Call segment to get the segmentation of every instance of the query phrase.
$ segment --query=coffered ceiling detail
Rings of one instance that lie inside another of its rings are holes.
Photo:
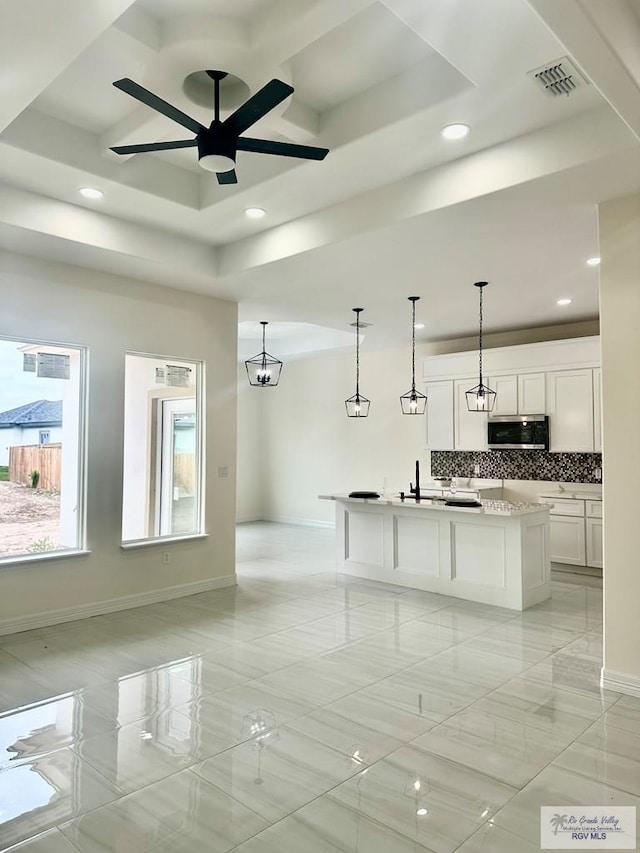
[[[504,298],[497,328],[527,324],[512,285],[517,270],[523,288],[537,282],[536,323],[558,322],[552,297],[568,281],[560,276],[576,254],[571,286],[580,294],[572,319],[597,316],[597,283],[581,255],[597,253],[596,205],[599,200],[640,188],[640,70],[635,46],[640,42],[640,17],[634,0],[597,0],[256,0],[57,0],[14,0],[3,14],[2,51],[6,67],[0,89],[0,246],[237,300],[244,320],[272,319],[344,329],[345,291],[389,317],[389,339],[401,327],[404,305],[393,308],[389,293],[420,281],[437,318],[440,338],[473,325],[473,310],[454,321],[435,298],[437,280],[460,298],[469,275],[486,278],[479,259],[492,258],[492,273]],[[113,82],[127,76],[208,127],[212,118],[213,86],[206,69],[226,70],[221,93],[222,119],[274,77],[292,85],[295,92],[252,127],[251,136],[330,148],[323,162],[238,152],[236,185],[218,185],[215,175],[200,169],[195,148],[118,157],[110,147],[185,138],[185,129],[114,88]],[[567,55],[587,81],[569,97],[549,98],[534,84],[528,72]],[[453,143],[440,137],[441,127],[454,121],[470,125],[470,136]],[[105,193],[100,203],[85,201],[77,191],[93,185]],[[268,211],[262,220],[248,220],[243,211],[253,205]],[[444,242],[428,258],[423,250],[436,232]],[[477,266],[455,249],[457,241],[478,258]],[[382,269],[402,272],[393,283],[380,275]],[[489,230],[483,218],[490,207],[494,220]],[[499,232],[508,225],[510,245]]]

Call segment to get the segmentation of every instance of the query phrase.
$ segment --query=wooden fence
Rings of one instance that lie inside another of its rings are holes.
[[[181,497],[184,496],[191,496],[195,494],[196,470],[196,458],[194,453],[190,452],[182,452],[174,455],[173,466],[174,485],[178,487],[182,493]]]
[[[9,481],[16,483],[31,485],[31,475],[34,470],[39,472],[38,488],[49,491],[53,490],[60,491],[61,483],[61,473],[62,443],[51,443],[51,444],[15,446],[9,447]]]

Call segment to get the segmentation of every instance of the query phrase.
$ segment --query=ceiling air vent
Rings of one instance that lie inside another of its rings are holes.
[[[564,95],[569,96],[579,88],[587,85],[587,81],[572,62],[566,56],[535,70],[528,72],[528,76],[532,78],[538,87],[544,91],[547,95],[554,96]]]

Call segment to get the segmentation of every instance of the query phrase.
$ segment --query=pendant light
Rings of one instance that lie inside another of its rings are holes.
[[[282,361],[275,358],[266,352],[265,347],[265,332],[267,321],[261,321],[262,329],[262,352],[251,358],[245,361],[245,365],[250,385],[258,387],[272,387],[278,384],[283,365]]]
[[[412,302],[412,378],[411,389],[400,397],[402,412],[405,415],[421,415],[425,413],[427,398],[425,395],[416,390],[415,383],[415,325],[416,303],[421,297],[413,296],[407,299]]]
[[[484,384],[482,369],[483,365],[482,358],[483,309],[483,288],[489,283],[485,281],[481,281],[474,284],[479,290],[479,384],[473,388],[466,392],[467,409],[471,412],[491,412],[494,406],[497,393]]]
[[[370,400],[360,394],[359,387],[359,334],[360,324],[359,315],[365,309],[359,308],[354,308],[353,310],[356,316],[356,394],[344,401],[348,417],[367,417],[369,412]]]

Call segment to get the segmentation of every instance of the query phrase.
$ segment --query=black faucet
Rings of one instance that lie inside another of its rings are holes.
[[[416,503],[420,503],[420,479],[419,460],[416,460],[415,467],[415,476],[416,484],[415,489],[410,481],[410,494],[414,494]]]

